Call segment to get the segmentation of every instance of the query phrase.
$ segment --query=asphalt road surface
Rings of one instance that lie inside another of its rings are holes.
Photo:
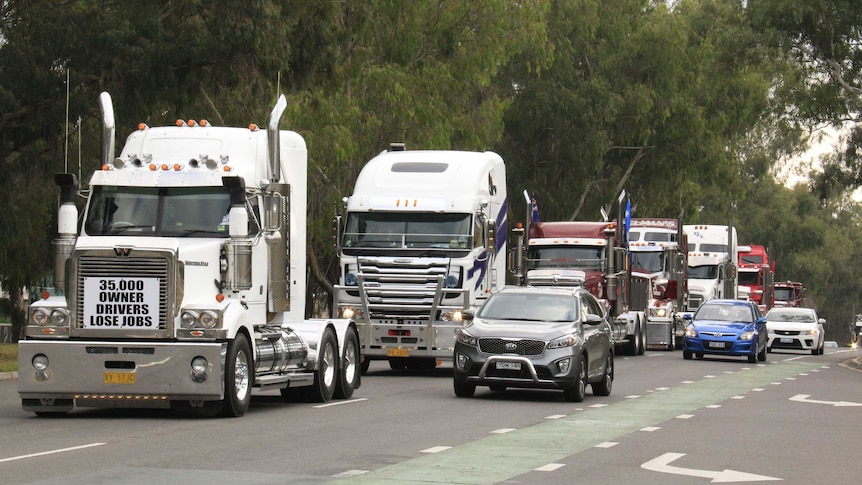
[[[374,362],[353,399],[325,404],[283,403],[278,392],[257,393],[243,418],[227,419],[182,415],[163,408],[141,410],[80,408],[60,418],[41,418],[21,410],[16,381],[0,381],[0,483],[79,484],[268,484],[272,483],[417,484],[573,484],[766,482],[852,484],[862,483],[862,372],[841,363],[860,356],[860,351],[831,347],[823,357],[797,352],[770,353],[765,364],[750,364],[743,358],[683,360],[681,352],[648,351],[645,356],[617,357],[613,393],[607,397],[588,396],[583,403],[565,403],[561,392],[530,390],[495,392],[481,386],[472,399],[455,398],[449,364],[432,371],[391,371],[385,362]]]

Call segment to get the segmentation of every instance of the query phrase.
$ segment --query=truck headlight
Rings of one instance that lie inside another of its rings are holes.
[[[445,286],[448,288],[455,288],[459,286],[460,282],[460,276],[457,274],[451,273],[446,276],[445,282]]]
[[[461,322],[463,317],[461,310],[456,310],[452,311],[442,311],[440,314],[440,320],[442,321]]]
[[[339,313],[340,311],[341,318],[348,319],[355,319],[360,320],[364,318],[364,312],[361,310],[350,306],[340,307]]]
[[[30,316],[30,324],[41,326],[64,326],[68,324],[69,320],[69,311],[65,308],[46,308],[42,307],[33,309]]]
[[[39,308],[32,311],[31,317],[31,322],[36,325],[46,325],[49,320],[50,316],[48,309],[43,308]]]
[[[181,316],[181,328],[203,328],[210,329],[220,327],[220,319],[219,312],[212,310],[184,310]]]
[[[350,286],[356,286],[357,284],[357,278],[356,274],[352,273],[347,273],[344,279],[345,285]]]

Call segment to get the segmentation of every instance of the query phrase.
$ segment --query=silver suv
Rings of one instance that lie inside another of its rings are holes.
[[[477,386],[488,386],[491,390],[502,391],[508,387],[562,390],[567,401],[579,402],[584,400],[587,385],[591,384],[594,395],[606,396],[610,394],[614,377],[613,344],[607,312],[594,296],[583,288],[521,287],[506,287],[489,297],[488,301],[473,315],[466,311],[464,326],[457,332],[453,358],[455,394],[459,397],[472,397]]]

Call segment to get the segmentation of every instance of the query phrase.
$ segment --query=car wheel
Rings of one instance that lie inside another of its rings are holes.
[[[453,379],[455,395],[460,398],[468,398],[473,396],[477,385],[466,382],[466,377],[455,375]]]
[[[697,359],[702,360],[704,357],[704,353],[696,353],[695,356]]]
[[[605,370],[601,381],[592,384],[592,390],[594,395],[601,396],[608,396],[611,394],[614,374],[613,354],[609,354],[606,360]]]
[[[751,363],[756,363],[757,361],[757,355],[756,348],[752,353],[748,355],[748,362]]]
[[[693,356],[693,353],[690,351],[684,350],[683,353],[683,358],[686,360],[691,360]]]
[[[225,367],[224,397],[222,405],[221,415],[227,417],[236,417],[243,416],[249,407],[251,396],[251,390],[253,378],[252,361],[250,346],[248,340],[244,334],[240,333],[228,344],[228,352]]]
[[[773,350],[771,346],[767,346],[767,352],[772,354]]]
[[[757,353],[757,361],[761,362],[765,362],[767,359],[767,347],[765,344],[763,348],[760,352]]]
[[[349,399],[357,388],[361,386],[361,374],[359,362],[360,356],[358,337],[352,329],[348,329],[345,337],[344,350],[339,363],[339,373],[334,396],[340,399]]]
[[[577,381],[570,387],[564,389],[564,398],[569,402],[581,402],[585,399],[587,380],[587,365],[585,356],[581,354],[578,364],[577,370],[578,374]]]

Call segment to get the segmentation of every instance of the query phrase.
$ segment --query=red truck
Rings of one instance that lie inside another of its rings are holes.
[[[768,249],[761,245],[738,246],[738,285],[749,287],[749,298],[757,304],[764,314],[774,305],[773,297],[775,284],[774,280],[775,262],[770,259]]]
[[[804,288],[801,282],[788,281],[784,282],[778,282],[774,284],[774,307],[799,307],[803,306],[804,296]]]
[[[642,355],[646,348],[646,312],[650,296],[650,281],[648,276],[632,274],[628,259],[627,230],[616,222],[583,222],[559,221],[555,222],[532,222],[527,230],[521,229],[515,231],[516,237],[521,237],[526,232],[527,237],[526,244],[516,244],[520,251],[516,255],[516,272],[520,283],[533,286],[583,286],[604,303],[613,324],[615,345],[620,346],[630,355]],[[628,199],[624,191],[618,200],[618,221],[624,221]]]

